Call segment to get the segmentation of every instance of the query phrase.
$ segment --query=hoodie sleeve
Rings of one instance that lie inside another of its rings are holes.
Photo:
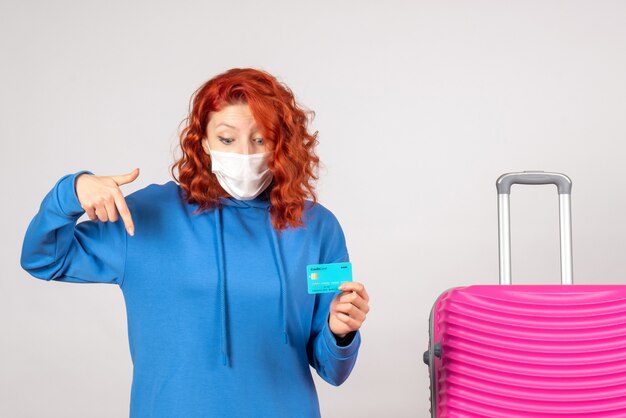
[[[116,221],[87,220],[77,224],[77,220],[85,213],[76,194],[75,185],[76,177],[83,173],[94,174],[87,169],[61,177],[44,198],[38,211],[29,224],[24,237],[20,261],[23,269],[36,278],[48,281],[52,280],[65,282],[84,283],[114,283],[121,286],[124,278],[127,233],[121,217]]]
[[[309,364],[315,368],[319,376],[332,385],[339,386],[348,378],[355,364],[361,341],[360,330],[348,334],[340,346],[337,339],[330,329],[328,322],[330,311],[330,305],[335,296],[342,292],[315,294],[315,301],[311,334],[307,348],[307,353],[309,360]],[[322,254],[322,263],[350,262],[343,232],[334,218],[334,231],[327,235],[325,240],[327,244],[326,255]],[[333,253],[335,257],[331,258]]]

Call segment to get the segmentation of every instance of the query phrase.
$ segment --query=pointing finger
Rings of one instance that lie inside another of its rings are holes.
[[[132,236],[134,236],[134,223],[131,214],[124,197],[120,190],[119,193],[115,193],[115,202],[120,215],[128,232]]]

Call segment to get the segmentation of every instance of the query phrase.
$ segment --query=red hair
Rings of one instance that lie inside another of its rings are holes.
[[[248,105],[266,144],[266,151],[270,151],[268,166],[274,177],[268,188],[271,206],[270,211],[273,226],[278,230],[294,227],[303,226],[302,217],[306,197],[311,197],[314,202],[318,202],[312,181],[318,179],[319,158],[314,151],[317,141],[317,131],[311,134],[307,129],[309,120],[316,114],[312,111],[303,109],[296,103],[292,90],[267,72],[250,68],[233,68],[218,75],[207,81],[194,92],[190,101],[189,116],[182,121],[187,123],[179,135],[183,155],[170,168],[172,176],[179,182],[188,203],[198,203],[200,212],[220,205],[219,198],[231,196],[221,187],[211,169],[211,159],[202,147],[201,141],[205,136],[210,112],[217,111],[230,104],[244,103]],[[179,179],[174,172],[176,168],[179,172]]]

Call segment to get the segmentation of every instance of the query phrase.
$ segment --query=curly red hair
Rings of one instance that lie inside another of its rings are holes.
[[[199,204],[198,212],[219,206],[219,198],[231,196],[221,187],[211,169],[211,157],[203,150],[201,142],[205,136],[210,112],[219,111],[226,105],[244,103],[248,105],[266,144],[266,150],[271,152],[267,164],[273,175],[273,180],[265,192],[269,192],[271,206],[270,211],[273,226],[279,231],[286,228],[303,226],[302,217],[307,196],[317,203],[313,182],[318,179],[319,158],[313,150],[317,144],[317,131],[311,134],[307,129],[309,121],[316,114],[312,111],[302,109],[296,102],[291,90],[268,72],[252,68],[232,68],[207,81],[194,92],[190,101],[189,116],[183,120],[187,124],[179,134],[182,156],[170,168],[172,176],[179,182],[188,202]],[[179,173],[179,179],[175,173],[175,168]]]

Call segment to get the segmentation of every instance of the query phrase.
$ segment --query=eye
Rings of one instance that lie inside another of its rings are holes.
[[[219,136],[218,137],[218,138],[222,143],[227,144],[227,145],[232,143],[234,140],[230,138],[226,138]]]
[[[263,143],[263,138],[257,138],[256,137],[255,142],[256,140],[258,145],[263,145],[264,141]]]

